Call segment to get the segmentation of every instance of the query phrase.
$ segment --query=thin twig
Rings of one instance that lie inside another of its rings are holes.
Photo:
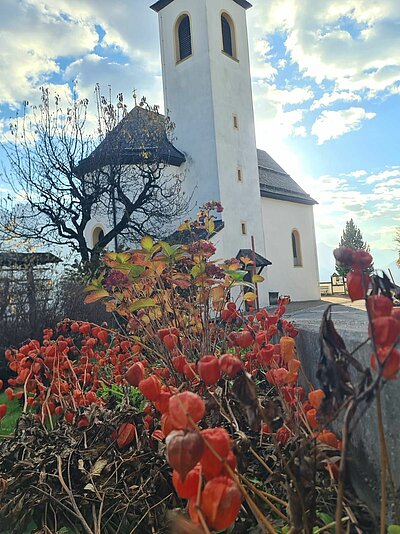
[[[381,468],[381,476],[380,480],[381,486],[380,513],[380,534],[385,534],[386,530],[386,521],[387,499],[387,476],[388,464],[387,451],[384,430],[381,401],[380,388],[378,388],[376,396],[377,408],[378,430],[379,436]]]
[[[250,481],[243,476],[239,474],[240,479],[256,494],[260,497],[259,498],[263,500],[271,509],[274,512],[282,519],[287,522],[289,522],[289,521],[288,517],[277,508],[269,499],[266,494],[253,485]]]
[[[336,525],[335,528],[335,534],[341,534],[342,529],[341,528],[344,493],[344,487],[346,472],[347,453],[349,442],[349,425],[352,417],[356,411],[357,403],[354,398],[349,404],[344,417],[342,435],[342,447],[340,464],[339,473],[338,488],[336,509],[335,518]]]
[[[60,456],[57,456],[58,471],[58,475],[61,485],[68,496],[75,512],[81,522],[84,529],[87,534],[94,534],[87,523],[85,519],[82,515],[76,502],[72,491],[67,485],[63,477],[62,470],[62,461]]]

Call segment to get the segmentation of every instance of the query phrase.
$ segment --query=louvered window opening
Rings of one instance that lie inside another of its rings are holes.
[[[226,17],[222,14],[221,19],[222,34],[223,42],[223,51],[228,54],[228,55],[233,56],[233,51],[232,30],[230,24]]]
[[[297,246],[296,237],[294,233],[292,233],[292,245],[293,257],[295,261],[295,263],[298,259]]]
[[[182,60],[188,57],[192,54],[191,34],[190,25],[190,21],[189,16],[185,15],[179,24],[178,30],[179,50],[179,60]]]
[[[292,246],[293,258],[294,266],[297,267],[301,267],[302,265],[302,261],[300,243],[300,237],[297,231],[293,231],[291,236],[292,240]]]

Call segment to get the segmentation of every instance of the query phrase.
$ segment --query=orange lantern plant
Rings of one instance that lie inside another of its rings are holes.
[[[314,409],[318,410],[322,402],[325,397],[325,393],[320,389],[318,389],[311,391],[308,395],[308,397],[309,401]]]
[[[222,460],[224,460],[228,457],[231,447],[231,440],[227,431],[220,427],[215,428],[211,428],[200,431],[205,442],[204,451],[200,461],[203,469],[203,473],[206,479],[210,479],[217,476],[222,472],[224,465]]]
[[[213,385],[217,383],[221,376],[221,372],[219,360],[213,355],[207,355],[200,359],[197,367],[199,376],[203,380],[206,385]]]
[[[138,385],[139,389],[145,398],[152,402],[156,401],[159,399],[161,392],[161,382],[157,376],[152,375],[146,379],[141,380]]]
[[[202,419],[205,413],[205,405],[203,399],[198,395],[189,391],[185,391],[172,396],[169,400],[169,409],[170,421],[173,427],[177,429],[184,429],[191,428]]]
[[[122,449],[128,446],[133,440],[135,436],[136,431],[135,424],[128,422],[126,422],[121,424],[117,431],[117,438],[116,438],[118,449]]]
[[[173,472],[172,481],[175,489],[180,498],[189,499],[197,495],[199,484],[201,484],[200,467],[201,466],[197,465],[188,472],[184,481],[182,481],[179,474],[175,469]]]
[[[201,509],[204,515],[207,525],[213,530],[218,532],[226,529],[235,522],[240,510],[242,501],[242,495],[236,483],[231,478],[224,476],[220,476],[208,481],[205,486],[201,496]]]
[[[226,374],[230,379],[234,379],[237,375],[243,368],[242,362],[239,358],[232,354],[227,353],[222,355],[219,360],[220,364],[220,368],[222,372]]]
[[[166,439],[167,451],[167,459],[172,468],[178,472],[180,479],[184,482],[188,473],[194,468],[202,456],[204,448],[204,442],[199,432],[192,431],[188,432],[181,430],[170,432]]]

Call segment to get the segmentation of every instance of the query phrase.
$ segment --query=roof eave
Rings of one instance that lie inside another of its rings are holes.
[[[311,197],[307,198],[304,198],[293,195],[283,194],[267,191],[260,189],[261,196],[265,198],[269,198],[277,200],[281,200],[296,203],[308,205],[315,205],[319,203]]]
[[[174,0],[158,0],[158,1],[151,5],[150,8],[156,12],[158,12],[157,13],[170,4]],[[235,2],[246,10],[253,6],[252,5],[252,4],[246,0],[232,0]]]

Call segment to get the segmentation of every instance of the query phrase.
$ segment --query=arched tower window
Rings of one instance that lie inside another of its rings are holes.
[[[104,237],[104,231],[102,227],[98,226],[96,226],[93,231],[92,236],[93,247],[95,247],[100,240]]]
[[[230,56],[236,58],[236,52],[235,35],[233,23],[231,18],[225,13],[221,15],[221,24],[223,51]]]
[[[301,249],[300,236],[298,231],[297,230],[293,230],[291,236],[292,243],[293,263],[295,267],[303,266],[302,265],[302,260]]]
[[[190,19],[188,15],[184,14],[177,20],[176,27],[176,39],[177,57],[177,61],[181,61],[186,58],[192,55],[192,47],[191,32]]]

